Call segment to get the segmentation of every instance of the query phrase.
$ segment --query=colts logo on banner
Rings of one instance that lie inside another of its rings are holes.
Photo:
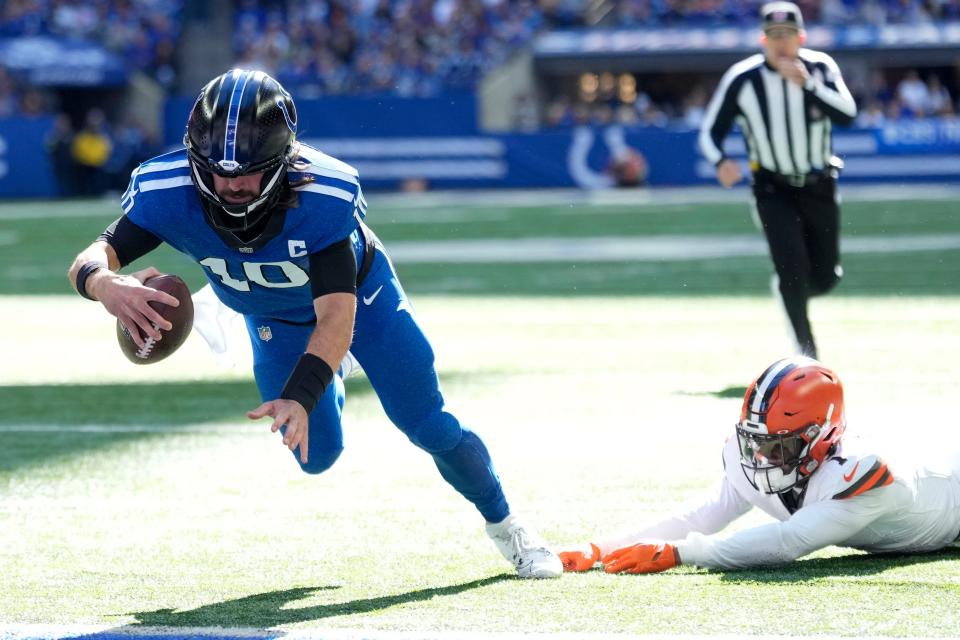
[[[268,326],[262,326],[257,329],[259,337],[262,341],[267,342],[272,339],[272,329]]]

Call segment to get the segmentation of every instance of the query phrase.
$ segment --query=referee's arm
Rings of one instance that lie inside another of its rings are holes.
[[[723,141],[730,131],[738,113],[737,94],[740,86],[738,70],[734,67],[727,71],[722,78],[705,112],[701,126],[698,141],[701,152],[706,159],[716,166],[727,158],[723,150]]]
[[[857,114],[857,108],[854,99],[843,81],[839,68],[833,59],[827,54],[820,52],[810,52],[807,58],[823,74],[811,73],[804,85],[804,88],[833,121],[841,125],[847,125],[853,122]]]

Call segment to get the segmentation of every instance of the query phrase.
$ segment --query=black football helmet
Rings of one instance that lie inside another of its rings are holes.
[[[244,237],[271,212],[285,186],[288,165],[293,161],[296,151],[297,114],[291,95],[272,77],[260,71],[234,69],[210,81],[201,92],[189,116],[184,141],[188,152],[192,178],[203,199],[208,221],[220,231]],[[260,195],[246,203],[235,204],[224,201],[214,188],[213,174],[228,178],[232,178],[263,171]]]

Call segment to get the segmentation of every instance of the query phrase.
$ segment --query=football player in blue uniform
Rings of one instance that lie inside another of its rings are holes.
[[[330,468],[342,451],[341,415],[345,397],[342,380],[335,372],[348,349],[363,367],[389,418],[412,442],[432,456],[443,478],[476,507],[487,522],[488,533],[521,577],[544,578],[562,575],[562,563],[536,532],[511,513],[484,442],[445,409],[430,343],[417,321],[384,248],[364,222],[367,206],[355,168],[296,140],[297,114],[292,98],[277,81],[262,72],[234,69],[207,83],[189,115],[183,148],[147,161],[136,169],[121,202],[124,213],[72,262],[69,275],[79,294],[98,301],[128,329],[138,344],[170,326],[148,303],[176,304],[175,298],[141,284],[158,270],[151,268],[123,276],[118,270],[165,242],[199,263],[219,300],[244,316],[254,353],[254,376],[264,403],[247,414],[251,420],[269,416],[305,472],[315,474]]]

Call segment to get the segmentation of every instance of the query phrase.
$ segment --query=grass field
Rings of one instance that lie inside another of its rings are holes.
[[[248,423],[242,413],[259,403],[247,370],[220,368],[196,335],[173,358],[150,367],[129,365],[116,347],[112,318],[68,290],[64,274],[70,259],[116,215],[112,203],[70,202],[0,204],[0,407],[0,614],[0,636],[40,634],[38,625],[66,625],[55,636],[74,637],[93,624],[101,636],[160,628],[172,632],[197,627],[273,629],[277,635],[397,632],[411,634],[502,632],[586,634],[923,636],[960,637],[960,549],[913,557],[876,557],[832,547],[781,570],[716,572],[687,568],[653,576],[572,575],[546,582],[517,581],[486,537],[478,514],[441,481],[429,459],[388,423],[363,376],[348,380],[344,454],[332,470],[316,478],[303,475],[265,423]],[[772,360],[789,352],[785,321],[769,290],[769,265],[743,204],[628,204],[559,206],[380,206],[374,193],[368,220],[395,255],[416,309],[433,340],[450,408],[486,439],[512,505],[557,545],[581,542],[598,533],[635,525],[697,497],[720,474],[720,446],[732,430],[744,386]],[[822,358],[841,372],[847,389],[849,431],[903,454],[905,431],[918,449],[956,445],[957,356],[960,352],[960,217],[954,200],[850,201],[844,205],[845,280],[833,294],[811,305]],[[163,249],[150,262],[201,285],[199,269]],[[423,258],[421,242],[454,249],[455,262]],[[595,239],[631,240],[632,260]],[[582,260],[562,260],[575,247],[593,247]],[[488,258],[469,258],[479,239]],[[737,527],[766,521],[751,513]],[[546,236],[550,246],[523,244]]]

